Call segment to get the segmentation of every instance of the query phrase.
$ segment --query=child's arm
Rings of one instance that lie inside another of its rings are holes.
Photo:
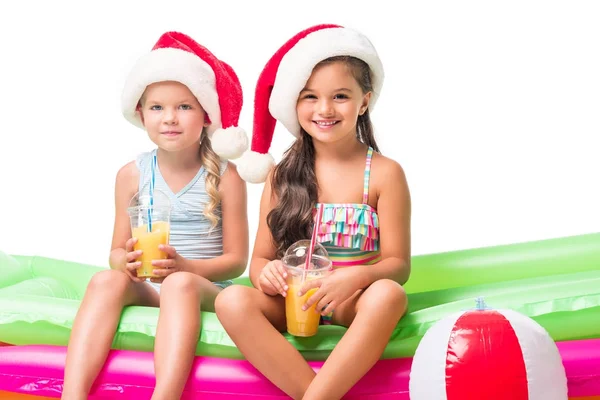
[[[121,168],[117,173],[115,184],[115,217],[109,264],[112,269],[123,269],[127,263],[125,246],[127,241],[131,238],[131,229],[129,216],[127,210],[130,201],[136,191],[135,184],[139,178],[139,172],[136,167],[134,162],[130,162]]]
[[[220,281],[235,278],[243,274],[247,265],[249,246],[248,232],[247,201],[246,183],[240,177],[234,164],[228,163],[227,169],[222,175],[219,186],[219,191],[221,198],[223,241],[223,255],[211,259],[197,260],[182,259],[182,269],[199,275],[211,281]]]
[[[129,216],[127,210],[130,200],[137,191],[137,183],[139,179],[139,172],[133,161],[120,168],[117,174],[115,185],[115,216],[111,250],[109,257],[109,264],[111,269],[121,270],[126,272],[128,271],[131,278],[136,281],[142,281],[136,277],[135,269],[135,260],[141,253],[133,251],[134,242],[131,237],[131,229]]]
[[[377,166],[379,170],[374,187],[379,188],[378,193],[377,209],[380,225],[379,235],[382,261],[372,265],[364,266],[365,279],[363,283],[365,287],[378,280],[386,278],[393,280],[403,285],[408,280],[410,272],[411,242],[410,228],[411,220],[411,200],[408,186],[403,169],[397,162],[383,157],[378,157],[379,165]]]
[[[269,295],[284,294],[286,289],[285,284],[284,271],[280,260],[276,260],[276,249],[272,235],[267,223],[267,217],[277,202],[272,192],[271,182],[272,176],[272,170],[266,180],[261,198],[259,219],[259,223],[255,239],[254,247],[250,264],[250,268],[249,275],[253,286]],[[270,265],[268,277],[262,272],[268,264]]]

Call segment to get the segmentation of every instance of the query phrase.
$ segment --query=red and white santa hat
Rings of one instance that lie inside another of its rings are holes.
[[[122,111],[126,119],[136,126],[143,128],[137,109],[140,98],[148,85],[163,81],[176,81],[186,85],[195,96],[207,114],[210,121],[207,131],[213,149],[222,159],[236,159],[248,148],[248,139],[245,131],[237,126],[243,102],[243,95],[241,85],[235,72],[228,64],[214,56],[210,51],[185,34],[177,32],[166,32],[159,39],[150,52],[141,57],[134,66],[127,79],[122,94]]]
[[[251,151],[244,154],[238,163],[238,171],[243,179],[252,183],[264,182],[270,170],[274,165],[274,158],[268,153],[271,144],[276,122],[280,121],[294,136],[299,137],[301,131],[296,112],[296,105],[299,94],[310,77],[316,64],[325,59],[336,56],[353,56],[366,62],[372,70],[373,90],[368,109],[373,109],[381,90],[384,78],[384,73],[381,61],[374,47],[367,37],[357,31],[337,25],[325,24],[311,27],[300,32],[286,42],[269,60],[260,75],[255,90],[255,103]]]

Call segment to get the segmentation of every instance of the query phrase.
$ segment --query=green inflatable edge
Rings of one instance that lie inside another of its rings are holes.
[[[512,309],[530,317],[544,327],[555,341],[600,338],[600,234],[589,234],[570,237],[525,243],[418,256],[413,256],[411,277],[406,286],[409,298],[409,311],[394,330],[382,358],[412,357],[420,341],[428,329],[442,318],[474,307],[476,297],[483,296],[490,307],[498,309]],[[93,274],[106,268],[79,263],[36,256],[9,255],[0,253],[0,342],[18,345],[36,344],[67,345],[73,320],[86,287]],[[133,306],[124,310],[112,347],[118,349],[152,351],[159,309]],[[202,332],[196,350],[197,355],[242,359],[242,355],[226,333],[214,313],[202,312]],[[298,338],[285,334],[288,341],[294,345],[307,360],[325,360],[347,329],[334,326],[321,326],[316,337]],[[237,284],[251,286],[247,276],[233,280]]]

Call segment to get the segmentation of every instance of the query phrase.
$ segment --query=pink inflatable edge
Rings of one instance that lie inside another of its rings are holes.
[[[244,398],[249,399],[284,399],[289,398],[265,378],[245,360],[238,360],[197,356],[182,399],[205,398],[224,400]],[[50,397],[60,397],[66,353],[66,347],[33,345],[0,347],[0,390],[11,392]],[[90,399],[101,399],[109,396],[124,399],[137,399],[150,398],[154,382],[153,353],[118,350],[112,350],[93,388]],[[566,370],[570,397],[600,395],[600,338],[557,343]],[[363,379],[353,387],[346,398],[378,400],[389,399],[409,400],[408,391],[409,374],[412,358],[380,360]],[[323,363],[314,361],[310,365],[317,371]]]

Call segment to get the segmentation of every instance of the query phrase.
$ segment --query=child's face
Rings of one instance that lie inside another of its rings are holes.
[[[341,62],[327,64],[315,69],[299,96],[297,104],[297,115],[301,127],[315,140],[327,143],[332,143],[349,136],[356,137],[356,125],[358,116],[366,110],[371,93],[365,94],[345,64]]]
[[[186,86],[178,82],[168,81],[151,84],[147,87],[141,101],[141,118],[151,140],[159,147],[168,151],[179,151],[192,146],[198,146],[203,128],[207,125],[205,112],[196,98]]]

